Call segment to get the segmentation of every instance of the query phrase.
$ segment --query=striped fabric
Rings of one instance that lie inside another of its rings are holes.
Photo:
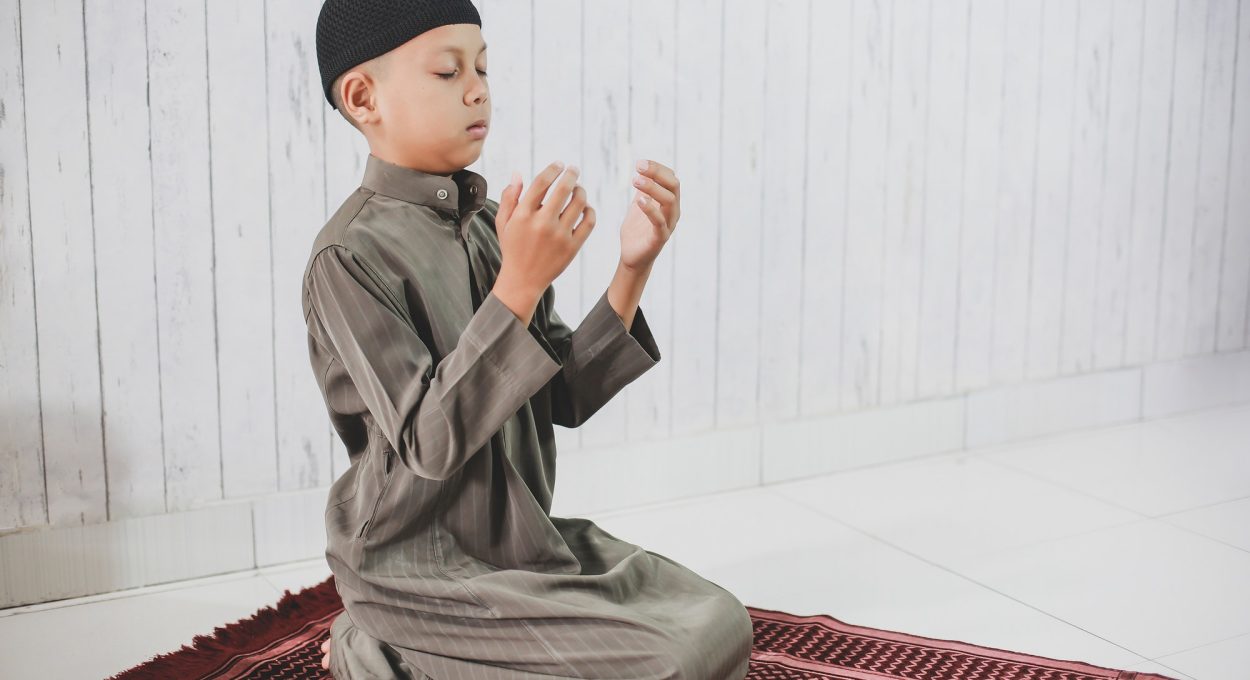
[[[547,287],[527,327],[491,292],[502,259],[493,223],[499,203],[486,197],[486,179],[466,168],[445,177],[400,166],[369,155],[361,183],[317,234],[303,277],[302,297],[311,363],[333,426],[347,448],[352,465],[332,486],[325,514],[328,560],[346,610],[331,632],[335,677],[429,677],[439,680],[531,680],[559,678],[741,680],[747,673],[753,630],[748,610],[731,593],[671,559],[618,538],[586,519],[550,516],[557,461],[552,426],[577,427],[661,358],[641,306],[628,329],[608,302],[606,289],[575,331],[564,324],[554,309],[554,287]]]

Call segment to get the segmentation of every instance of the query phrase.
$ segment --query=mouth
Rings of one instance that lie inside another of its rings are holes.
[[[487,127],[487,123],[485,119],[478,119],[469,125],[466,129],[471,130],[475,128],[480,128],[484,129]]]

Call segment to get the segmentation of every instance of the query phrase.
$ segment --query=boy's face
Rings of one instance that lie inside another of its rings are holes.
[[[486,138],[469,130],[474,121],[485,120],[488,133],[491,115],[485,46],[480,27],[474,24],[454,24],[441,26],[422,33],[386,54],[386,65],[377,83],[371,144],[376,154],[390,161],[432,173],[448,175],[473,163],[480,155]]]

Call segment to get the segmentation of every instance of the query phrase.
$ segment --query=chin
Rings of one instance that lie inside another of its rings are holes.
[[[457,164],[464,168],[474,163],[480,158],[484,144],[471,144],[465,148],[461,155],[457,156]]]

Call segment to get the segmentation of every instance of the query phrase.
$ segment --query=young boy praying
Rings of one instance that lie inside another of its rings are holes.
[[[349,452],[350,468],[332,484],[326,510],[327,558],[345,609],[332,623],[322,662],[335,678],[433,678],[438,680],[665,679],[739,680],[745,676],[752,643],[752,623],[744,606],[728,591],[662,555],[617,538],[587,519],[550,516],[557,459],[552,426],[577,427],[661,358],[638,301],[654,261],[679,217],[679,184],[671,169],[652,161],[638,164],[637,195],[621,226],[621,255],[613,280],[574,331],[555,312],[553,281],[575,257],[597,222],[575,168],[552,162],[525,187],[516,173],[498,201],[488,198],[485,177],[465,168],[480,156],[491,122],[486,50],[479,14],[470,0],[327,0],[315,28],[317,55],[326,100],[366,138],[370,149],[361,183],[316,235],[301,286],[311,363],[333,427]]]

